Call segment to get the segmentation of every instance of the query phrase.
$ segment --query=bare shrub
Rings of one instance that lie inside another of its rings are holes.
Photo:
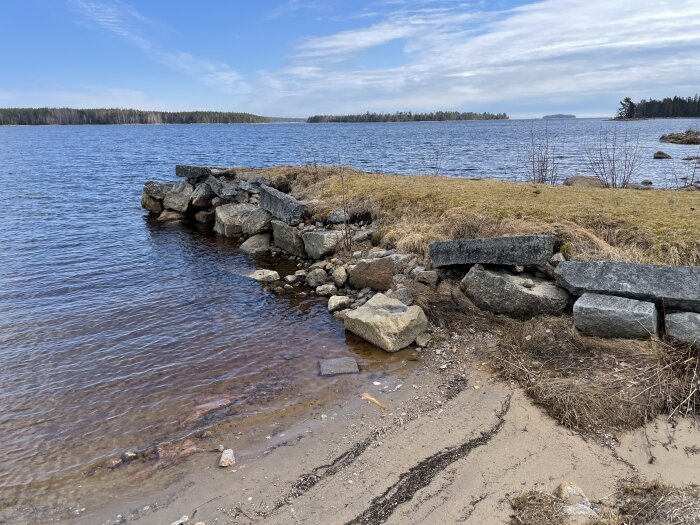
[[[585,151],[586,167],[606,188],[627,188],[632,180],[642,168],[642,151],[640,147],[638,134],[631,134],[626,126],[623,134],[618,133],[618,126],[613,126],[612,131],[606,127],[601,129],[596,142],[587,146]]]
[[[559,177],[559,163],[556,157],[554,144],[550,142],[548,127],[545,123],[544,131],[538,134],[536,133],[533,125],[530,130],[530,141],[529,148],[527,152],[527,163],[526,178],[528,182],[539,184],[557,184]]]

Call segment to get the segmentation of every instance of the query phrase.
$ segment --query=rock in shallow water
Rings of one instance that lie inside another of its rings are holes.
[[[355,359],[351,357],[342,357],[340,358],[324,359],[319,361],[320,374],[323,376],[329,376],[345,374],[359,373],[359,368]]]
[[[276,281],[280,279],[278,272],[266,269],[261,269],[253,272],[248,276],[251,278],[259,282],[272,282]]]
[[[344,320],[345,328],[369,342],[389,352],[395,352],[413,343],[417,337],[428,329],[428,320],[420,306],[407,306],[399,301],[378,293],[363,305],[355,310],[348,313]]]
[[[350,307],[353,301],[351,297],[345,296],[334,295],[329,298],[328,305],[328,310],[331,312],[335,312],[346,309]]]
[[[261,255],[267,253],[270,247],[271,235],[268,233],[260,233],[252,236],[240,245],[241,251],[253,255]]]

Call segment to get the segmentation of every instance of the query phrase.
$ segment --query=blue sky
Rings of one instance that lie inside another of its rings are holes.
[[[584,116],[610,116],[623,96],[636,98],[694,94],[700,90],[700,0],[549,0],[530,2],[513,0],[470,2],[431,0],[372,0],[368,1],[284,0],[273,1],[207,0],[182,2],[161,0],[0,0],[2,62],[0,69],[0,106],[129,107],[160,110],[187,110],[202,109],[244,111],[273,116],[306,116],[319,113],[444,109],[507,112],[513,117],[531,117],[553,112],[569,112]]]

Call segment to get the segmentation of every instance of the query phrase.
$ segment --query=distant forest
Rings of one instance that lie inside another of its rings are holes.
[[[501,120],[510,118],[504,113],[483,113],[448,111],[436,111],[438,112],[422,113],[403,112],[389,113],[372,113],[368,112],[364,114],[350,115],[318,115],[312,116],[307,119],[308,123],[343,122],[398,122],[421,121],[440,121],[463,120]]]
[[[0,125],[59,125],[92,124],[184,124],[217,123],[223,124],[236,123],[266,123],[270,121],[268,118],[247,113],[205,111],[179,112],[169,112],[147,111],[128,109],[82,109],[60,108],[0,108]]]
[[[643,99],[637,103],[633,102],[629,96],[621,101],[616,117],[618,119],[661,118],[695,118],[700,117],[700,98],[697,94],[693,97],[689,97],[685,98],[676,96],[672,97],[667,97],[661,100],[652,99],[648,100]]]

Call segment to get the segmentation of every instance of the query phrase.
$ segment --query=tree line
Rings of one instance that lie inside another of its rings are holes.
[[[398,122],[421,121],[440,121],[463,120],[503,120],[509,118],[507,114],[503,113],[443,111],[424,113],[414,113],[410,112],[381,113],[367,112],[363,114],[347,115],[318,115],[312,116],[307,119],[308,123],[343,122]]]
[[[145,111],[130,109],[83,109],[61,108],[0,108],[0,125],[70,125],[93,124],[189,124],[212,123],[224,124],[237,123],[267,123],[269,118],[246,113],[206,111],[176,112]]]
[[[700,98],[697,94],[693,97],[681,97],[677,96],[664,98],[660,100],[652,99],[647,100],[643,99],[636,103],[629,97],[622,100],[616,115],[617,119],[661,118],[696,118],[700,117]]]

